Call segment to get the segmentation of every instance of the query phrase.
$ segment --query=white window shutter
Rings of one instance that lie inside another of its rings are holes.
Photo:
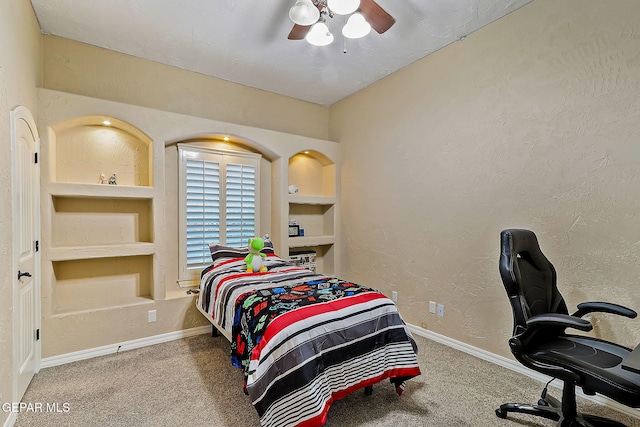
[[[178,144],[179,159],[180,193],[178,212],[180,224],[179,251],[179,286],[191,286],[200,278],[200,270],[212,263],[209,245],[215,243],[231,246],[246,246],[248,238],[255,236],[259,230],[260,201],[259,190],[259,174],[260,155],[252,153],[229,152],[196,145]]]
[[[248,238],[255,236],[256,232],[256,168],[252,165],[228,163],[226,170],[226,183],[225,187],[226,201],[226,219],[225,230],[227,246],[239,246],[246,245]]]
[[[203,160],[194,160],[188,159],[186,163],[186,256],[187,268],[196,268],[210,263],[211,259],[208,244],[220,241],[220,163]]]

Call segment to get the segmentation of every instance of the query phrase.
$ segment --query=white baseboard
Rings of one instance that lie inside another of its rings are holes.
[[[120,351],[125,351],[166,342],[211,332],[211,326],[202,326],[194,328],[167,333],[113,344],[85,350],[50,357],[41,360],[40,368],[46,368],[105,355],[111,354]]]
[[[10,412],[8,417],[3,426],[4,427],[13,427],[14,424],[17,419],[17,413],[15,412]]]
[[[545,383],[552,378],[532,370],[525,367],[515,360],[491,353],[487,351],[453,339],[411,324],[407,324],[412,333],[442,344],[449,346],[455,349],[519,373],[534,379]],[[576,391],[577,395],[635,418],[640,419],[640,410],[623,405],[611,399],[599,395],[593,396],[585,395],[579,387]],[[561,390],[563,385],[560,380],[554,380],[551,385]]]

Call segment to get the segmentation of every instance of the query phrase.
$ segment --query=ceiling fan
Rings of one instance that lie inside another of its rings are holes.
[[[294,25],[288,36],[288,40],[300,40],[305,38],[316,24],[322,24],[326,26],[326,16],[333,17],[334,13],[347,15],[353,13],[342,32],[345,36],[351,38],[357,38],[367,34],[371,27],[380,34],[385,32],[395,23],[395,19],[373,0],[298,0],[290,11],[290,18],[294,21]],[[365,26],[365,30],[356,30],[353,36],[344,32],[350,25],[349,21],[357,19],[361,20],[356,24]],[[357,15],[362,15],[358,19]]]

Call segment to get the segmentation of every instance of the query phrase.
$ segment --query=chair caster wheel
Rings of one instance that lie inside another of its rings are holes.
[[[507,411],[505,411],[500,408],[499,408],[495,410],[496,416],[499,418],[506,419],[507,417]]]
[[[539,399],[541,400],[538,400],[538,405],[541,406],[549,406],[549,403],[543,399]]]

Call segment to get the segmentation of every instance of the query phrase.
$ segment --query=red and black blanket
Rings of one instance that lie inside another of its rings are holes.
[[[246,273],[243,258],[218,258],[202,275],[198,305],[219,325],[232,334],[232,363],[244,370],[246,391],[250,396],[264,426],[292,426],[307,427],[324,425],[331,403],[361,388],[389,379],[401,394],[405,381],[420,374],[417,358],[417,348],[394,303],[376,290],[332,277],[321,275],[296,267],[271,253],[264,262],[269,271],[262,273]]]

